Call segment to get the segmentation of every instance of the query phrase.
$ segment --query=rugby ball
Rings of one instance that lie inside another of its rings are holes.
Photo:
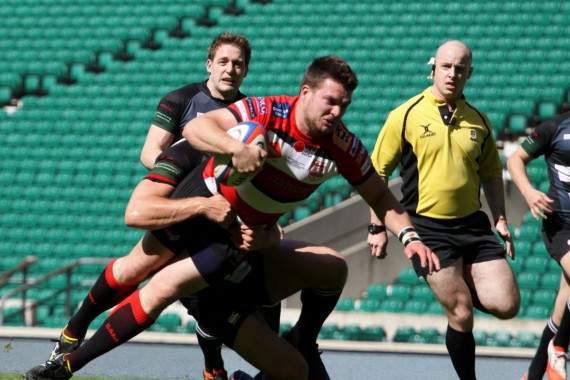
[[[230,155],[220,155],[218,154],[214,156],[213,164],[214,170],[214,175],[217,181],[227,186],[237,186],[250,180],[258,173],[239,173],[233,166]],[[239,140],[248,145],[257,145],[267,152],[267,136],[265,126],[259,123],[250,121],[245,121],[228,130],[227,133],[234,138]]]

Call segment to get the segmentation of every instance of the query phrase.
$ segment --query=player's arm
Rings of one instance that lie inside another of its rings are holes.
[[[153,230],[163,228],[182,221],[198,216],[204,216],[226,228],[235,220],[235,214],[228,202],[221,195],[217,194],[209,198],[201,197],[174,199],[169,198],[175,188],[171,185],[153,181],[144,178],[134,190],[128,203],[125,215],[125,224],[130,227],[147,230]]]
[[[154,124],[152,124],[148,131],[146,139],[141,152],[140,161],[147,169],[151,169],[154,164],[157,157],[165,150],[173,144],[175,138],[174,134]]]
[[[384,258],[386,251],[388,243],[387,233],[384,226],[382,221],[378,218],[376,214],[372,208],[370,208],[370,225],[375,229],[380,229],[384,228],[384,231],[379,231],[369,232],[367,239],[367,241],[371,251],[371,255],[380,258]],[[386,184],[388,184],[388,178],[384,176],[381,176],[382,181]]]
[[[542,192],[533,187],[528,177],[526,167],[533,159],[520,145],[507,161],[507,167],[513,181],[525,199],[530,210],[533,216],[536,220],[539,220],[539,216],[546,219],[548,214],[553,212],[551,204],[554,201]]]
[[[194,148],[203,152],[209,152],[215,154],[224,154],[232,156],[232,162],[235,168],[241,173],[251,173],[259,170],[266,155],[265,151],[257,145],[247,145],[227,134],[226,131],[237,124],[237,120],[233,113],[227,108],[212,111],[190,121],[186,124],[183,130],[183,135]]]
[[[389,189],[387,185],[377,173],[373,173],[366,181],[356,187],[357,191],[372,209],[378,221],[387,227],[394,235],[398,236],[401,241],[405,246],[404,253],[410,260],[416,254],[420,260],[422,267],[428,267],[429,274],[440,269],[439,261],[434,253],[418,239],[410,219],[408,215]]]

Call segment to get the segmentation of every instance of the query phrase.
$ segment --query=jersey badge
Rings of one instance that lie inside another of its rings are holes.
[[[424,131],[420,136],[420,138],[425,138],[435,136],[436,133],[428,129],[430,128],[431,124],[426,124],[428,125],[420,125],[420,127],[424,129]]]
[[[324,175],[326,169],[326,165],[324,162],[320,161],[314,161],[308,173],[308,178],[312,181],[318,181],[322,179]]]

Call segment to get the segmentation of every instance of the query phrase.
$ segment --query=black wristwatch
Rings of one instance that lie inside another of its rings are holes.
[[[368,230],[369,234],[373,234],[374,235],[386,231],[386,227],[385,226],[372,223],[371,222],[368,226]]]

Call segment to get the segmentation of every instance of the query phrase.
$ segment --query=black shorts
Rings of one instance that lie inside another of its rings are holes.
[[[442,268],[449,266],[462,256],[464,265],[505,258],[506,253],[505,248],[493,231],[487,215],[480,210],[466,217],[448,220],[429,218],[416,215],[410,215],[412,222],[424,244],[430,248],[438,257]],[[419,277],[427,275],[427,268],[421,268],[419,259],[415,255],[412,260],[414,268]]]
[[[247,317],[257,310],[258,306],[270,303],[265,282],[263,267],[263,256],[259,254],[252,254],[250,258],[251,270],[240,282],[233,282],[225,280],[200,292],[195,296],[181,299],[182,304],[188,309],[188,313],[193,316],[203,329],[222,340],[225,345],[232,348],[237,334],[241,326]]]
[[[570,225],[563,223],[552,217],[548,218],[550,219],[543,220],[542,231],[542,235],[545,246],[551,257],[560,264],[560,260],[570,251]]]

